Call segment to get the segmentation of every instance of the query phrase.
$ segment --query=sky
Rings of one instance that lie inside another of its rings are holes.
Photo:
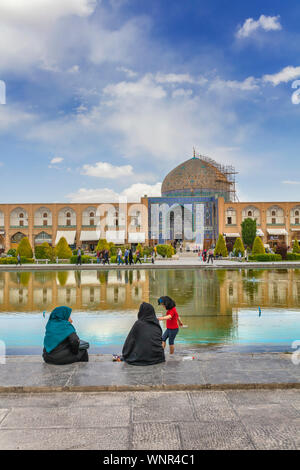
[[[237,188],[239,201],[300,201],[300,4],[298,0],[254,0],[250,2],[215,0],[63,0],[0,0],[0,203],[53,202],[111,202],[124,195],[131,201],[138,201],[142,195],[159,196],[162,181],[170,170],[193,155],[193,147],[200,154],[209,156],[219,163],[234,165],[237,171]]]

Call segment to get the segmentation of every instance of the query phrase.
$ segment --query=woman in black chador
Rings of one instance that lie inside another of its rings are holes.
[[[165,360],[164,351],[162,345],[162,330],[154,310],[153,306],[148,303],[143,302],[140,307],[138,314],[138,319],[135,323],[130,331],[124,344],[122,354],[123,360],[129,364],[139,366],[158,364],[166,361]]]

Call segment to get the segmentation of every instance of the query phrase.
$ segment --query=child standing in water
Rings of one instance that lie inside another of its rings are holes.
[[[162,337],[162,345],[165,350],[167,338],[169,339],[170,354],[174,354],[174,348],[175,350],[174,341],[176,336],[179,330],[179,325],[184,326],[180,319],[176,309],[176,305],[174,301],[168,296],[158,298],[158,304],[164,306],[167,311],[167,315],[158,318],[158,320],[166,320],[166,330]]]

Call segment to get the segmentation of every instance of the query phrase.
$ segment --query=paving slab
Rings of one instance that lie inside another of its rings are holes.
[[[188,360],[187,352],[181,352],[174,356],[167,356],[166,363],[150,366],[132,366],[122,362],[113,364],[111,355],[91,355],[89,363],[78,363],[61,366],[45,364],[41,357],[34,359],[30,356],[18,357],[9,357],[7,363],[0,365],[0,392],[29,391],[42,390],[46,392],[57,390],[79,391],[120,390],[162,389],[179,390],[197,387],[201,388],[214,386],[227,387],[250,386],[295,387],[300,386],[300,365],[293,365],[289,355],[278,353],[227,353],[211,352],[194,354],[195,360]]]
[[[292,404],[299,401],[300,391],[294,390],[265,390],[213,391],[207,390],[188,392],[190,391],[114,392],[83,393],[65,392],[22,394],[2,394],[0,413],[0,450],[9,449],[47,449],[136,450],[140,449],[148,450],[241,449],[300,449],[300,413]]]

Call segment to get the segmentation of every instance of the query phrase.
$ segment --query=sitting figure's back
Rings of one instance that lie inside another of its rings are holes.
[[[80,340],[72,323],[71,316],[72,309],[65,306],[55,308],[51,313],[46,328],[44,343],[43,358],[46,363],[61,365],[77,362],[88,362],[88,353],[86,349],[82,350],[80,348]]]
[[[165,362],[164,351],[162,345],[162,330],[152,305],[148,303],[143,302],[140,307],[138,314],[138,319],[134,324],[128,335],[123,347],[122,355],[125,362],[132,365],[151,365]]]

